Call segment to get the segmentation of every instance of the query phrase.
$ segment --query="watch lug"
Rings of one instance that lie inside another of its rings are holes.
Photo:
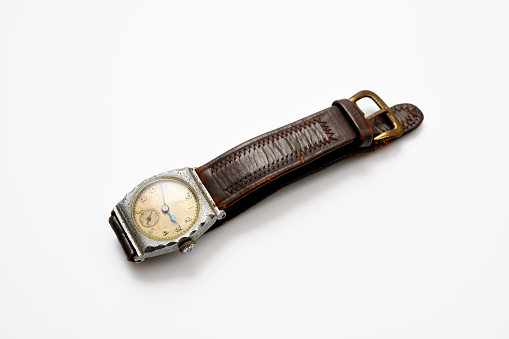
[[[210,206],[214,211],[218,219],[223,219],[226,215],[224,211],[219,209],[213,200],[210,194],[206,188],[196,172],[196,168],[189,168],[190,172],[194,179],[196,183],[207,200]]]

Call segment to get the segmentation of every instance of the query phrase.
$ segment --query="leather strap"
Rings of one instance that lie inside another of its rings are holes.
[[[334,102],[333,105],[336,105],[343,109],[344,112],[348,114],[350,118],[355,125],[359,132],[359,137],[361,141],[359,147],[365,147],[370,146],[373,140],[373,133],[369,124],[365,118],[362,112],[356,104],[347,99],[342,99]]]
[[[270,132],[266,133],[239,145],[203,166],[196,169],[197,173],[218,207],[224,209],[254,190],[273,179],[286,174],[299,167],[333,150],[349,144],[356,141],[358,132],[348,120],[348,116],[341,112],[339,107],[333,106],[319,112]]]
[[[114,212],[112,210],[109,220],[110,225],[117,237],[124,251],[127,256],[127,260],[131,262],[135,262],[134,258],[136,254],[135,250],[124,231],[121,226]]]
[[[226,218],[215,223],[210,230],[216,228],[282,187],[307,175],[345,158],[374,151],[396,140],[392,139],[375,142],[372,137],[393,128],[390,122],[383,114],[369,120],[364,119],[364,115],[357,105],[346,99],[333,102],[333,106],[295,122],[252,139],[232,149],[195,170],[218,207],[226,212]],[[403,125],[403,135],[415,129],[423,120],[422,112],[415,106],[410,104],[400,104],[391,108]]]

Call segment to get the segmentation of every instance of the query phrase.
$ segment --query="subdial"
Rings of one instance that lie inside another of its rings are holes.
[[[144,210],[141,214],[139,219],[142,226],[149,228],[154,227],[159,221],[159,213],[154,209],[150,209],[148,210]]]

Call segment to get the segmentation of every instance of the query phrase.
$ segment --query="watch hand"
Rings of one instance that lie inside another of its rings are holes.
[[[161,180],[160,184],[163,201],[163,205],[165,206],[166,205],[165,200],[164,194],[162,181]]]
[[[175,216],[169,212],[169,209],[167,213],[169,214],[171,220],[177,224],[179,226],[174,230],[179,231],[182,229],[182,228],[180,224],[178,222]]]
[[[162,209],[163,213],[167,213],[170,217],[171,220],[175,222],[180,226],[180,225],[176,219],[176,217],[172,214],[170,213],[169,208],[166,204],[164,194],[162,181],[160,184],[163,201],[163,204]]]
[[[168,213],[170,217],[170,219],[178,224],[178,221],[177,221],[175,216],[168,211]]]
[[[165,213],[169,215],[171,220],[181,227],[176,218],[170,211],[168,206],[166,204],[162,206],[161,210]]]
[[[147,218],[147,226],[149,224],[151,220],[151,216],[153,212],[153,210],[151,210],[151,212],[149,216]]]

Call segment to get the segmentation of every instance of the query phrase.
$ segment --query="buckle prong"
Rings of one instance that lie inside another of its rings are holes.
[[[367,97],[373,100],[380,109],[380,110],[371,115],[366,118],[368,120],[372,119],[381,114],[385,113],[391,122],[393,124],[394,128],[388,131],[383,132],[374,138],[375,141],[385,140],[393,138],[398,137],[403,134],[403,128],[402,124],[396,116],[395,114],[383,100],[375,93],[368,90],[364,90],[357,93],[348,100],[354,103],[363,98]]]

